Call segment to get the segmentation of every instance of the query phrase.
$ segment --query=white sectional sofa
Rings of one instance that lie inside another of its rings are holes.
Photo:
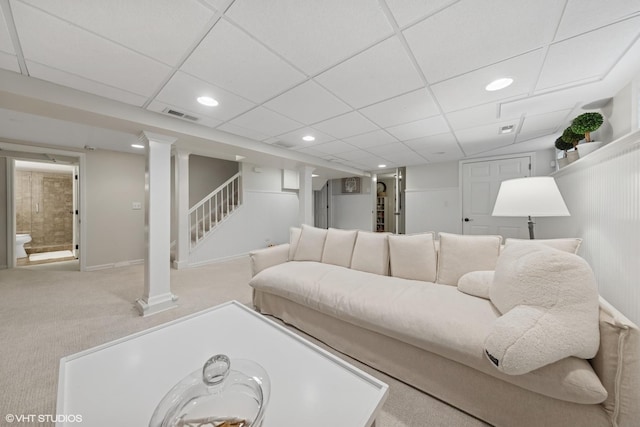
[[[302,330],[336,349],[407,383],[491,424],[499,426],[640,426],[640,333],[637,327],[600,297],[599,312],[600,347],[591,360],[567,357],[522,375],[508,375],[499,371],[484,354],[484,341],[501,315],[490,299],[492,276],[503,244],[501,236],[464,236],[442,233],[436,242],[433,233],[405,236],[349,230],[325,230],[305,226],[292,230],[290,243],[251,252],[255,309]],[[558,239],[541,242],[569,252],[576,252],[580,242],[576,239]]]

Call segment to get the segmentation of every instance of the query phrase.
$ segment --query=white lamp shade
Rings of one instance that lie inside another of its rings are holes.
[[[492,216],[519,217],[524,217],[571,216],[553,177],[528,177],[508,180],[502,182],[498,193]]]

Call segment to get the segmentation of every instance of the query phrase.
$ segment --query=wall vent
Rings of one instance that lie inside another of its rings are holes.
[[[170,108],[166,108],[162,111],[165,113],[178,117],[192,121],[198,121],[199,119],[200,118],[178,111]]]

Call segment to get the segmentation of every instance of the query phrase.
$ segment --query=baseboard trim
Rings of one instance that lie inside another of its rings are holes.
[[[208,260],[191,263],[188,264],[188,268],[198,267],[200,266],[209,265],[232,260],[239,259],[246,257],[248,257],[249,253],[248,252],[242,254],[234,255],[226,257],[219,258]]]
[[[87,266],[84,271],[95,271],[108,269],[115,268],[125,267],[135,265],[139,265],[144,263],[144,259],[137,260],[132,260],[106,264],[91,266]]]

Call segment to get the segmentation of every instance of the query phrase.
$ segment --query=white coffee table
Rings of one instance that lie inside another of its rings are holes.
[[[222,353],[230,357],[254,360],[265,368],[271,379],[271,398],[266,411],[263,427],[312,426],[323,427],[336,425],[354,427],[372,425],[388,394],[389,386],[237,302],[233,301],[112,342],[61,359],[59,377],[57,406],[58,426],[78,426],[77,422],[65,422],[63,416],[82,415],[82,426],[147,426],[154,409],[165,394],[175,383],[201,366],[212,355]]]

